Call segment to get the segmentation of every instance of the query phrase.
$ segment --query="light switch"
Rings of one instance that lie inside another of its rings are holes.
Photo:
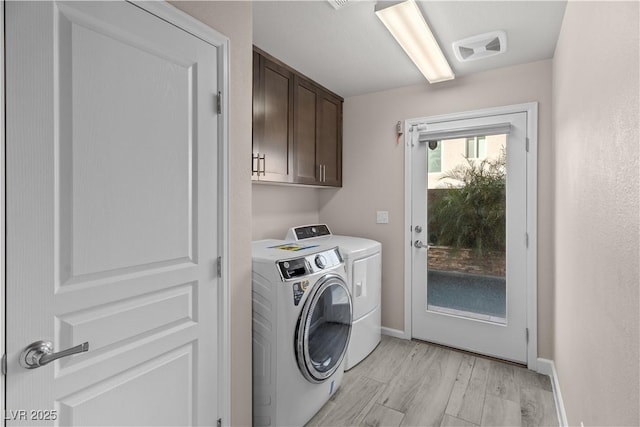
[[[387,224],[389,221],[389,212],[387,211],[377,211],[376,222],[378,224]]]

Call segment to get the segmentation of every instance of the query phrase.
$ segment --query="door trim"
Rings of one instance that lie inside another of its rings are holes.
[[[218,316],[219,339],[218,346],[219,355],[218,416],[222,421],[222,425],[227,426],[231,424],[231,389],[230,316],[230,293],[229,196],[229,146],[228,142],[229,128],[229,39],[196,19],[165,2],[128,1],[136,6],[165,21],[210,44],[217,48],[218,83],[222,96],[222,112],[218,116],[218,185],[219,194],[218,219],[219,244],[218,253],[222,256],[220,285],[218,291]],[[2,130],[0,134],[0,317],[0,356],[6,352],[6,339],[5,335],[6,321],[6,274],[5,270],[6,254],[6,186],[5,175],[6,171],[5,146],[6,131],[5,120],[5,35],[4,15],[5,1],[0,0],[0,84],[0,122]],[[6,408],[5,400],[5,376],[0,374],[0,398],[3,414]]]
[[[411,209],[411,181],[412,175],[411,148],[413,143],[411,128],[420,124],[431,124],[449,121],[525,112],[527,119],[527,137],[529,141],[529,149],[527,155],[527,219],[526,230],[528,238],[526,274],[527,298],[527,326],[529,333],[529,338],[527,346],[527,365],[529,369],[537,371],[537,360],[538,356],[537,347],[537,188],[538,102],[527,103],[433,116],[405,120],[405,126],[404,133],[405,137],[404,212],[404,239],[405,243],[404,260],[404,325],[403,338],[412,339],[412,267],[411,260],[412,256]]]
[[[5,207],[6,197],[6,179],[5,154],[6,150],[5,139],[6,135],[5,110],[6,101],[5,88],[5,30],[4,19],[5,1],[0,0],[0,102],[0,145],[0,356],[6,354],[6,274],[5,266],[6,260],[6,211]],[[2,414],[6,413],[5,381],[6,377],[3,373],[0,377],[0,403],[2,410]]]

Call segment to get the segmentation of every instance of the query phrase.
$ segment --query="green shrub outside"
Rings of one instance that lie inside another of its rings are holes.
[[[430,243],[443,246],[472,249],[480,256],[486,251],[505,251],[505,226],[506,216],[506,155],[504,148],[498,158],[478,160],[466,159],[466,164],[462,164],[444,173],[441,179],[449,179],[455,183],[448,182],[443,195],[433,200],[428,206],[429,232]]]

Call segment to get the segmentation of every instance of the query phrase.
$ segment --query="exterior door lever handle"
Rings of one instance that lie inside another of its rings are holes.
[[[423,248],[425,249],[429,249],[431,245],[425,244],[420,240],[415,240],[414,245],[414,247],[419,249]]]
[[[26,369],[32,369],[40,367],[60,358],[87,351],[89,350],[89,343],[86,342],[74,347],[55,353],[53,351],[53,343],[49,341],[36,341],[25,348],[20,355],[19,362],[22,367]]]

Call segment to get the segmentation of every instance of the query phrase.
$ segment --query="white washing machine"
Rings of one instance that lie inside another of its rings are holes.
[[[253,426],[302,426],[314,416],[341,384],[344,371],[344,356],[347,350],[352,328],[352,301],[346,281],[346,273],[344,263],[338,248],[315,243],[300,243],[275,240],[261,240],[252,243],[253,361]]]
[[[294,241],[298,243],[317,244],[332,246],[338,246],[346,264],[347,279],[353,302],[353,328],[348,350],[345,359],[345,370],[349,370],[360,362],[376,348],[381,338],[381,242],[363,238],[338,235],[333,235],[326,224],[293,227],[289,230],[286,237],[287,241]]]

